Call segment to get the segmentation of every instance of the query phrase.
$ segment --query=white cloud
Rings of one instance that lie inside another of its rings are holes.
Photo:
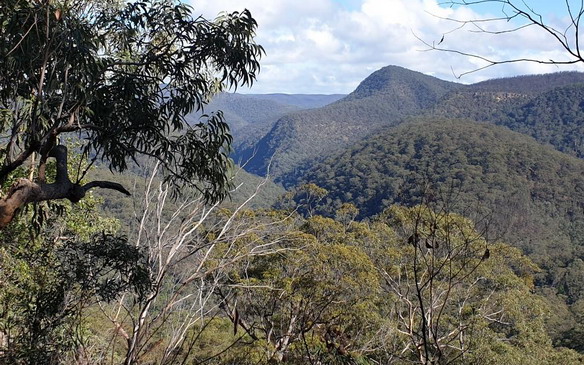
[[[470,25],[449,34],[457,25],[442,18],[473,19],[492,15],[474,13],[468,8],[445,8],[439,6],[437,0],[367,0],[353,1],[349,9],[332,0],[299,1],[295,0],[198,0],[194,2],[195,10],[212,19],[218,12],[250,9],[259,24],[257,42],[263,45],[267,54],[262,60],[262,71],[252,91],[258,93],[277,92],[300,93],[349,93],[374,70],[387,65],[398,65],[445,79],[454,80],[453,72],[460,73],[482,67],[485,63],[479,60],[444,52],[422,52],[426,48],[417,37],[429,42],[438,43],[444,34],[444,41],[441,45],[494,59],[504,59],[521,56],[550,57],[560,57],[565,54],[557,50],[556,45],[538,29],[528,28],[511,36],[491,36],[474,32]],[[524,73],[557,71],[557,69],[535,64],[512,64],[504,67],[499,66],[465,76],[461,81],[469,83],[493,77],[500,77]],[[561,17],[554,17],[553,21],[560,22]]]

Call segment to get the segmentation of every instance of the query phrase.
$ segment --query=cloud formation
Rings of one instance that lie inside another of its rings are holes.
[[[429,51],[420,39],[435,45],[445,36],[441,46],[476,54],[498,60],[521,57],[531,57],[559,59],[565,55],[550,38],[537,29],[528,28],[509,36],[495,36],[473,32],[476,28],[467,25],[462,29],[452,32],[458,25],[443,18],[472,19],[497,16],[486,12],[494,9],[486,9],[479,15],[470,9],[441,7],[436,0],[314,0],[303,2],[295,0],[192,0],[196,13],[212,18],[222,11],[238,11],[249,8],[259,25],[257,40],[266,50],[267,54],[262,61],[262,71],[251,92],[258,93],[282,92],[289,93],[348,93],[355,89],[358,83],[374,71],[386,65],[398,65],[444,79],[467,83],[471,83],[490,78],[524,74],[549,72],[568,69],[526,63],[492,67],[485,70],[467,75],[457,81],[454,75],[482,67],[486,64],[480,60],[445,52]],[[498,24],[486,24],[489,29],[497,30]],[[567,21],[558,16],[552,19],[559,23]],[[578,65],[570,68],[584,69]]]

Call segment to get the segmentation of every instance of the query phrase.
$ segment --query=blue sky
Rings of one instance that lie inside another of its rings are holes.
[[[547,66],[531,63],[512,64],[493,67],[466,75],[459,79],[455,76],[485,66],[480,60],[445,52],[429,51],[422,41],[438,43],[444,34],[443,47],[482,55],[497,60],[521,57],[548,59],[566,59],[565,54],[550,37],[532,26],[517,33],[493,36],[473,32],[474,28],[468,25],[456,31],[457,24],[444,18],[467,19],[501,16],[501,6],[459,7],[450,7],[436,0],[190,0],[196,12],[210,19],[222,11],[250,10],[258,22],[257,42],[263,45],[267,54],[262,60],[262,69],[257,82],[251,90],[237,90],[241,92],[266,93],[280,92],[289,93],[349,93],[368,75],[385,65],[397,65],[448,80],[466,83],[471,83],[491,78],[575,69],[584,71],[584,64],[567,67]],[[543,15],[546,22],[560,28],[567,24],[565,1],[555,0],[525,0],[527,4]],[[500,30],[509,23],[485,25],[491,30]],[[570,0],[575,5],[581,1]]]
[[[359,9],[361,5],[361,1],[359,0],[333,0],[333,2],[338,4],[345,9],[350,10],[357,10]]]

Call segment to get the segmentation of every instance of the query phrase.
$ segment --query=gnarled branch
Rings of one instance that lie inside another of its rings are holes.
[[[36,182],[23,178],[17,180],[12,186],[4,197],[0,201],[0,229],[6,227],[12,220],[20,208],[28,203],[59,199],[67,199],[74,203],[76,203],[86,196],[87,191],[95,187],[115,190],[127,195],[131,195],[123,186],[117,183],[106,181],[95,181],[82,185],[72,182],[69,178],[67,167],[67,148],[62,145],[57,145],[51,151],[49,156],[56,158],[56,175],[55,182],[49,184]]]

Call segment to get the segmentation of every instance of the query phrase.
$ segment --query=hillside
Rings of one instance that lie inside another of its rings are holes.
[[[234,138],[233,147],[236,157],[238,151],[252,147],[256,143],[267,133],[277,120],[286,114],[305,109],[321,107],[334,102],[346,95],[336,94],[331,95],[309,94],[252,94],[222,93],[215,96],[206,106],[204,111],[192,114],[186,117],[192,123],[196,123],[202,114],[215,112],[219,110],[223,112],[225,119],[229,124]]]
[[[187,118],[191,124],[197,123],[200,116],[204,113],[210,113],[222,110],[225,119],[229,124],[231,132],[234,138],[233,148],[237,150],[247,147],[256,143],[272,126],[279,118],[288,113],[302,109],[297,106],[280,102],[266,98],[261,98],[242,94],[230,93],[222,93],[215,96],[205,108],[203,112],[191,113]]]
[[[564,85],[553,88],[543,88],[536,94],[534,90],[524,93],[501,91],[484,91],[477,85],[450,93],[432,108],[421,114],[427,117],[463,118],[505,126],[514,131],[531,136],[541,143],[552,146],[558,150],[580,158],[584,157],[584,95],[584,82],[578,82],[568,85]],[[576,81],[584,79],[583,73],[571,79]],[[522,81],[523,78],[513,78],[508,81]],[[563,80],[564,74],[559,74],[559,81]],[[560,82],[549,82],[554,86]],[[520,84],[514,89],[521,90]],[[551,76],[547,76],[544,80],[549,80]]]
[[[407,123],[370,138],[339,154],[328,158],[305,175],[300,183],[314,183],[329,191],[328,199],[334,207],[346,201],[355,204],[360,211],[360,217],[373,216],[394,203],[409,205],[430,201],[448,205],[448,209],[484,222],[487,216],[491,236],[500,238],[533,254],[540,264],[548,260],[564,262],[575,255],[582,255],[584,240],[577,233],[581,233],[584,216],[584,162],[541,145],[531,138],[498,126],[458,121],[432,120],[428,121]]]
[[[92,179],[116,181],[126,187],[133,195],[129,196],[123,196],[115,191],[107,189],[95,189],[92,193],[103,202],[100,207],[102,215],[119,219],[123,224],[124,232],[135,224],[135,209],[143,198],[143,192],[149,180],[149,176],[142,176],[129,172],[122,175],[118,174],[112,174],[107,168],[97,167],[90,171],[88,178]],[[271,207],[285,191],[282,187],[273,182],[246,172],[242,169],[238,169],[235,174],[233,183],[234,189],[226,200],[222,202],[222,206],[230,208],[242,204],[257,191],[257,195],[246,205],[250,209],[262,209]],[[169,210],[175,209],[177,201],[168,202]],[[183,198],[189,198],[188,193],[184,192]],[[191,198],[198,195],[194,191]]]
[[[481,122],[487,122],[492,123],[505,117],[513,110],[521,107],[533,99],[535,95],[522,93],[501,91],[487,91],[478,89],[471,86],[454,91],[448,94],[432,107],[421,112],[420,116],[433,118],[434,117],[450,119],[468,119]]]
[[[578,104],[582,98],[577,85],[584,84],[584,73],[572,72],[514,77],[490,80],[471,85],[451,83],[396,66],[389,66],[375,72],[363,81],[356,90],[343,99],[321,108],[290,113],[279,119],[269,132],[253,146],[237,151],[238,158],[246,160],[254,156],[245,169],[260,175],[266,174],[268,167],[271,175],[288,186],[310,166],[330,154],[347,147],[383,127],[395,125],[412,116],[468,119],[504,125],[512,129],[532,136],[542,143],[551,144],[560,150],[579,156],[579,141],[574,141],[572,136],[579,121]],[[563,110],[552,120],[544,114],[550,108]],[[538,126],[530,127],[534,119],[540,120]],[[565,126],[558,129],[558,124]]]
[[[339,101],[321,108],[288,114],[279,120],[268,134],[259,141],[254,147],[242,152],[239,156],[245,160],[254,154],[255,156],[246,167],[247,170],[260,175],[266,174],[269,166],[271,175],[277,177],[303,169],[305,164],[315,159],[348,146],[383,126],[392,125],[409,115],[413,115],[432,105],[448,92],[462,86],[396,66],[389,66],[377,71],[364,80],[355,91]]]
[[[554,89],[537,97],[522,105],[511,110],[493,121],[498,124],[503,125],[515,131],[529,135],[544,144],[548,144],[561,151],[580,158],[584,158],[584,83]]]
[[[535,75],[526,75],[504,78],[491,79],[471,85],[470,89],[478,91],[514,93],[536,95],[559,87],[563,87],[578,83],[584,83],[584,73],[572,71],[561,72]]]

